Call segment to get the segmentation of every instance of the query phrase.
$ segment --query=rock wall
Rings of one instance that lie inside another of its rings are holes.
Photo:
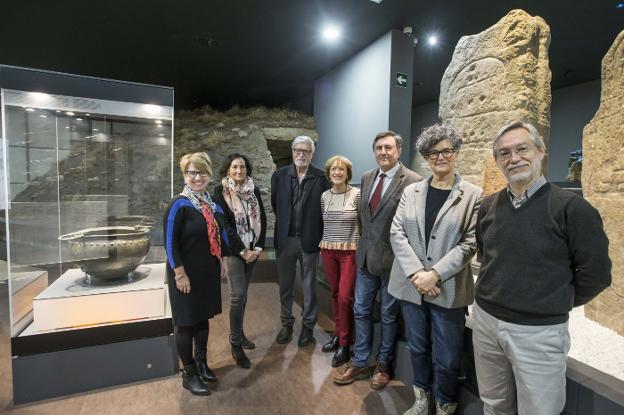
[[[547,144],[550,126],[550,107],[551,99],[550,84],[551,76],[547,52],[550,41],[550,29],[542,18],[532,16],[521,10],[512,10],[496,24],[479,34],[462,37],[457,44],[452,59],[441,81],[439,119],[455,127],[465,141],[460,156],[460,171],[464,178],[475,184],[498,191],[501,181],[494,164],[490,163],[487,172],[485,168],[487,158],[491,156],[491,144],[497,130],[505,124],[518,119],[530,121],[535,124]],[[494,180],[494,186],[483,183],[484,178]]]
[[[600,106],[596,114],[583,131],[583,157],[582,184],[584,195],[601,213],[609,240],[609,252],[613,265],[613,285],[585,307],[586,316],[614,330],[624,337],[624,154],[621,150],[624,146],[624,31],[622,31],[602,61],[602,85]]]
[[[268,229],[267,236],[272,236],[274,220],[270,203],[270,177],[275,169],[291,162],[291,141],[298,135],[308,135],[316,142],[318,138],[313,117],[299,112],[261,107],[244,109],[235,107],[225,112],[219,112],[207,107],[190,111],[182,111],[176,115],[175,124],[174,159],[174,192],[176,192],[177,178],[181,187],[182,179],[177,163],[181,156],[190,152],[207,151],[213,161],[213,177],[211,188],[220,182],[219,170],[227,155],[236,152],[246,155],[252,161],[254,181],[259,187],[268,216]]]

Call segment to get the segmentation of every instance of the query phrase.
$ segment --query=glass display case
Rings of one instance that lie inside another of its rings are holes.
[[[2,126],[2,192],[0,218],[0,254],[8,289],[13,355],[34,357],[67,350],[90,348],[106,343],[139,340],[127,335],[128,331],[142,332],[143,339],[151,335],[144,323],[156,328],[154,337],[171,333],[165,272],[162,226],[162,216],[172,196],[173,112],[173,89],[0,66]],[[16,384],[16,400],[33,400],[31,396],[19,397],[20,389]],[[99,340],[95,342],[89,340],[94,334]]]

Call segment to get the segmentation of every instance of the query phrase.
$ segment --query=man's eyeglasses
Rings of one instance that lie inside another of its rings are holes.
[[[517,154],[519,157],[523,157],[529,153],[530,149],[529,145],[523,144],[513,149],[502,149],[497,152],[497,159],[504,161],[511,159],[513,153]]]
[[[449,159],[450,158],[455,154],[455,150],[451,148],[446,148],[442,150],[441,151],[433,150],[429,152],[426,156],[429,160],[433,161],[437,160],[439,155],[442,154],[442,155],[445,159]]]
[[[298,156],[302,155],[306,156],[310,154],[311,154],[311,150],[303,149],[298,149],[296,148],[292,150],[294,154]]]
[[[191,178],[195,178],[199,175],[202,179],[210,175],[209,174],[204,172],[196,171],[192,171],[190,170],[185,172],[187,176]]]

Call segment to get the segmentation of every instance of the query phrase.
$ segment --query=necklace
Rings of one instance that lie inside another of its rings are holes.
[[[333,192],[331,188],[330,191],[330,198],[324,213],[330,212],[329,211],[330,207],[334,206],[333,205],[333,201],[334,195],[343,195],[342,206],[341,210],[337,212],[342,215],[344,213],[346,202],[346,196],[349,191],[354,188],[351,186],[347,186],[346,190],[343,192]]]

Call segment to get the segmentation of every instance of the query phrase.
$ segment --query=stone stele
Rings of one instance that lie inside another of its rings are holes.
[[[624,31],[622,31],[602,61],[602,76],[601,99],[598,111],[583,131],[583,157],[582,184],[584,195],[599,211],[603,219],[605,229],[609,239],[609,255],[613,262],[612,277],[612,285],[594,300],[585,306],[586,317],[612,329],[624,337],[624,154],[622,150],[624,143]]]
[[[460,155],[460,170],[463,177],[473,183],[487,188],[489,192],[498,191],[505,182],[496,172],[495,163],[488,163],[489,171],[484,172],[487,158],[492,154],[491,144],[497,130],[511,121],[524,120],[532,122],[539,130],[546,144],[549,136],[551,95],[550,88],[551,76],[547,52],[550,41],[550,28],[541,17],[533,17],[522,10],[512,10],[496,24],[479,34],[462,37],[457,44],[451,62],[445,72],[441,82],[439,118],[457,129],[464,141]],[[484,179],[494,181],[494,186],[483,183]]]

